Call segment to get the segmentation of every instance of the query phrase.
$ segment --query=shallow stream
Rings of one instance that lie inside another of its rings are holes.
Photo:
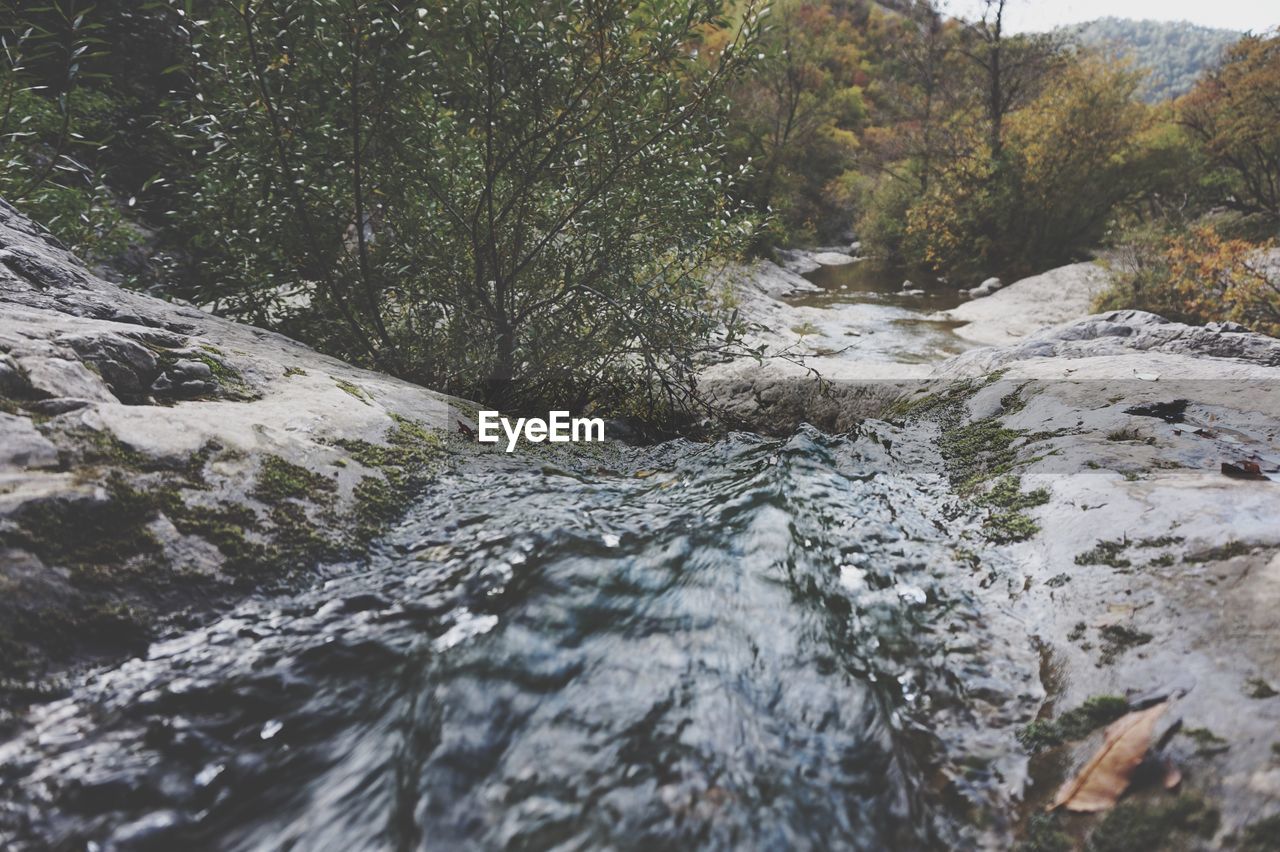
[[[655,447],[541,458],[493,453],[461,457],[362,562],[328,567],[323,581],[291,598],[255,598],[211,626],[165,639],[142,658],[88,676],[67,699],[35,709],[30,731],[0,749],[0,845],[14,852],[39,849],[407,850],[426,849],[867,849],[1001,848],[1007,841],[1026,767],[1013,733],[1034,715],[1042,694],[1026,634],[998,604],[1001,572],[994,555],[959,539],[968,524],[964,511],[907,437],[877,423],[845,438],[804,430],[781,442],[740,434],[710,445],[679,441]]]

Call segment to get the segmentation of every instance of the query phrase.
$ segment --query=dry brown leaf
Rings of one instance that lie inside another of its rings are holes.
[[[1143,761],[1150,747],[1156,723],[1168,706],[1168,700],[1146,709],[1129,713],[1114,722],[1106,728],[1104,743],[1077,774],[1062,786],[1049,810],[1065,806],[1067,810],[1082,812],[1095,812],[1112,808],[1128,787],[1134,772]]]

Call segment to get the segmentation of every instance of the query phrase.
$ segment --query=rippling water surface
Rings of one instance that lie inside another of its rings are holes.
[[[957,557],[958,511],[937,475],[901,471],[878,437],[831,438],[806,429],[783,443],[741,435],[708,446],[684,442],[549,463],[495,452],[459,461],[360,565],[331,566],[324,583],[295,597],[253,600],[212,626],[154,645],[147,658],[93,674],[68,699],[36,710],[31,731],[0,749],[0,835],[12,848],[300,850],[519,849],[926,849],[1002,846],[1022,773],[1012,732],[1034,712],[1039,695],[1034,655],[982,593],[1000,574],[985,555]]]

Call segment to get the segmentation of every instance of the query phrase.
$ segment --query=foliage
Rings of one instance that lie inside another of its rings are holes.
[[[850,223],[852,214],[845,185],[859,146],[857,133],[867,112],[858,81],[865,76],[858,35],[849,18],[828,4],[807,0],[784,0],[773,4],[767,26],[757,44],[758,58],[750,75],[737,81],[730,89],[730,152],[734,162],[751,166],[739,194],[757,210],[773,213],[763,239],[784,243],[810,242],[837,237]],[[730,27],[712,32],[709,42],[713,45],[733,35]]]
[[[1074,259],[1102,236],[1115,205],[1142,190],[1134,175],[1140,173],[1137,140],[1146,123],[1145,111],[1131,99],[1136,82],[1133,75],[1088,57],[1077,57],[1045,83],[1038,97],[1001,119],[1001,153],[994,153],[989,137],[990,117],[956,134],[963,152],[942,163],[926,192],[913,199],[904,214],[906,225],[900,250],[909,258],[935,269],[979,275],[987,271],[1022,273]]]
[[[1062,35],[1086,48],[1102,52],[1116,59],[1126,60],[1145,75],[1138,89],[1138,96],[1146,102],[1154,104],[1184,95],[1194,86],[1201,75],[1218,64],[1227,48],[1242,36],[1239,32],[1196,25],[1185,21],[1134,20],[1107,17],[1064,28]]]
[[[1269,268],[1265,250],[1271,246],[1225,237],[1208,225],[1194,226],[1186,233],[1148,237],[1147,241],[1135,241],[1118,253],[1111,263],[1117,274],[1117,282],[1094,306],[1100,310],[1132,308],[1150,311],[1183,322],[1231,321],[1273,336],[1280,336],[1280,274]]]
[[[101,24],[91,19],[91,4],[69,0],[44,7],[34,7],[0,25],[3,62],[0,66],[0,196],[23,209],[54,232],[71,250],[96,258],[118,253],[132,235],[101,171],[93,166],[94,152],[108,143],[116,120],[112,100],[91,86],[95,76],[87,67],[104,52]]]
[[[686,393],[694,358],[711,336],[713,295],[698,273],[712,255],[730,250],[742,232],[726,199],[719,96],[743,60],[757,16],[749,12],[709,66],[691,58],[701,31],[722,21],[714,3],[660,0],[639,5],[613,0],[584,6],[575,0],[476,0],[420,7],[387,0],[289,0],[218,8],[200,28],[191,73],[197,96],[186,126],[205,164],[191,179],[188,196],[191,238],[204,256],[203,295],[228,313],[285,328],[334,352],[439,388],[510,407],[577,408],[609,402],[653,409]]]
[[[1264,214],[1273,220],[1280,217],[1280,34],[1245,36],[1229,49],[1222,65],[1204,77],[1178,105],[1181,122],[1203,147],[1209,160],[1225,175],[1225,203],[1239,211]]]

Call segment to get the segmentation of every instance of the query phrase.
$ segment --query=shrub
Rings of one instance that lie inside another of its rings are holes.
[[[184,217],[204,263],[201,297],[233,315],[274,325],[338,354],[441,389],[513,409],[658,408],[686,396],[694,361],[712,342],[716,296],[700,273],[708,258],[733,249],[745,235],[726,197],[722,92],[743,61],[756,17],[750,10],[710,64],[696,51],[702,31],[722,21],[720,4],[685,0],[580,4],[571,0],[461,0],[457,3],[408,5],[390,0],[289,0],[271,4],[219,4],[198,28],[189,74],[197,94],[187,124],[203,165],[188,181]]]
[[[1116,283],[1094,304],[1097,311],[1130,308],[1150,311],[1179,321],[1194,323],[1229,321],[1272,336],[1280,336],[1280,274],[1269,267],[1267,251],[1270,245],[1223,237],[1211,226],[1199,225],[1180,235],[1145,235],[1118,251],[1111,263],[1117,274]]]

